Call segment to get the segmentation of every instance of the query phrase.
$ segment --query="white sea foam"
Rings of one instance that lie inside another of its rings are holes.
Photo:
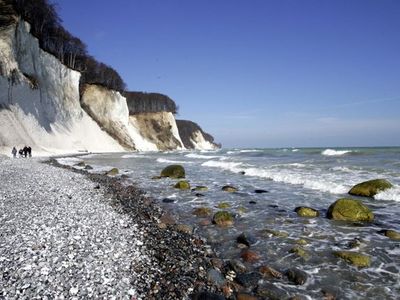
[[[237,173],[243,170],[243,168],[238,168],[244,164],[241,162],[233,162],[219,161],[215,161],[211,160],[203,163],[202,166],[213,167],[217,167],[222,169],[231,171]]]
[[[339,156],[349,153],[353,152],[354,151],[348,150],[338,150],[330,149],[326,149],[320,154],[327,156]]]
[[[143,157],[143,155],[137,154],[125,154],[127,155],[123,155],[120,157],[125,159],[128,158],[134,158]]]
[[[172,160],[161,158],[157,158],[157,160],[156,161],[160,163],[166,163],[181,164],[185,163],[186,164],[191,164],[194,162],[182,161],[176,160]]]
[[[298,152],[300,150],[298,149],[292,149],[292,152]]]
[[[184,156],[186,157],[200,159],[208,159],[219,158],[220,156],[204,155],[197,154],[195,153],[190,153]]]
[[[245,149],[238,151],[241,153],[248,153],[257,152],[261,152],[261,150],[253,149]]]
[[[374,196],[374,199],[381,200],[389,200],[396,201],[400,202],[400,186],[394,186],[394,187],[381,192],[380,192]]]

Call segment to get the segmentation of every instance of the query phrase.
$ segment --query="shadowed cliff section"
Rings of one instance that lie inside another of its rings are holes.
[[[184,145],[188,149],[212,149],[221,148],[221,144],[214,143],[214,137],[207,133],[203,131],[199,125],[194,122],[187,120],[176,120],[180,136]],[[201,143],[205,146],[200,147]]]

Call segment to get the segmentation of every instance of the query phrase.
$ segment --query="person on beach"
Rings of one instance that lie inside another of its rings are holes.
[[[32,149],[29,145],[27,148],[27,152],[30,158],[31,156],[32,158]]]
[[[16,158],[17,150],[15,146],[14,146],[11,153],[12,153],[13,157]]]
[[[23,149],[21,149],[18,151],[20,159],[22,156],[23,158]]]
[[[23,151],[23,155],[26,159],[27,156],[28,150],[27,146],[24,146]]]

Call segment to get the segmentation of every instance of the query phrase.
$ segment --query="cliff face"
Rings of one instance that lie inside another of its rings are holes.
[[[82,109],[79,102],[79,83],[80,73],[67,68],[63,65],[53,56],[41,50],[37,39],[29,34],[30,24],[23,22],[18,22],[0,29],[0,107],[0,146],[7,147],[29,145],[33,146],[36,151],[59,152],[96,151],[122,151],[122,147],[99,127]]]
[[[209,134],[203,131],[199,125],[191,121],[185,120],[176,120],[180,136],[184,145],[187,149],[206,150],[212,150],[217,149],[221,147],[221,145],[215,143],[213,137]]]

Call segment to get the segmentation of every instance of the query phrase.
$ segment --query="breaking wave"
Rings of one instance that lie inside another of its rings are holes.
[[[345,155],[345,154],[353,152],[352,150],[338,150],[330,149],[326,149],[320,154],[327,156],[338,156]]]
[[[384,191],[380,192],[374,196],[374,199],[381,200],[388,200],[400,202],[400,186],[395,186],[395,187],[388,189]]]
[[[220,156],[204,155],[197,154],[193,153],[191,153],[184,156],[189,158],[204,159],[208,159],[219,158]]]

